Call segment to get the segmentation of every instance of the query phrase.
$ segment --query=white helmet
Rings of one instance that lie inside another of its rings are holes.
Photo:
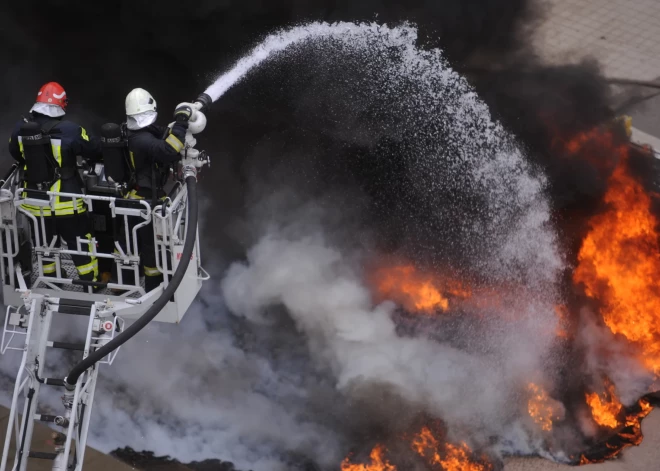
[[[156,101],[149,92],[141,88],[135,88],[127,95],[125,103],[126,113],[127,117],[148,111],[156,112]]]

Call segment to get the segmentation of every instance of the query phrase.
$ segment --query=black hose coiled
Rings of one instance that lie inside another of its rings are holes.
[[[174,294],[186,273],[195,245],[197,233],[198,205],[195,176],[187,176],[186,183],[188,194],[188,218],[184,245],[180,262],[169,283],[162,294],[144,314],[123,332],[106,344],[93,352],[86,358],[74,366],[65,379],[65,386],[70,390],[74,389],[78,378],[89,368],[132,338],[157,316]]]

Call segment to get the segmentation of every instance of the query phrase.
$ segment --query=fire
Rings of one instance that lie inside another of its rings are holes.
[[[619,161],[609,177],[607,190],[604,196],[605,210],[591,218],[588,231],[578,254],[578,264],[572,279],[576,285],[581,285],[586,295],[597,301],[604,323],[614,333],[624,337],[639,349],[641,362],[657,376],[660,372],[660,244],[658,236],[658,222],[653,214],[651,197],[632,175],[629,168],[629,148],[625,143],[617,144],[612,133],[596,131],[578,136],[566,145],[569,151],[587,153],[591,159],[598,157],[592,150],[602,149],[601,162],[614,155]],[[639,444],[642,440],[641,421],[653,407],[644,399],[639,401],[636,411],[625,414],[612,382],[606,381],[604,393],[586,393],[586,400],[594,420],[602,428],[617,432],[605,445],[610,451],[597,457],[596,461],[610,459],[618,455],[626,447]],[[582,456],[581,464],[596,462],[591,458]]]
[[[626,339],[639,353],[640,362],[660,378],[660,242],[658,221],[652,211],[652,197],[630,172],[629,146],[611,130],[600,128],[576,136],[569,140],[555,140],[565,155],[576,154],[592,163],[602,175],[608,175],[608,185],[603,200],[603,210],[590,218],[578,255],[571,281],[597,306],[605,325],[622,341]],[[432,313],[453,310],[460,304],[465,312],[481,303],[488,308],[496,303],[505,305],[521,291],[512,286],[485,287],[478,285],[470,287],[447,276],[425,272],[408,263],[391,263],[374,270],[370,279],[378,297],[394,301],[410,312]],[[642,441],[641,421],[653,408],[644,398],[633,408],[624,407],[616,393],[614,384],[606,379],[603,391],[571,394],[566,407],[574,406],[574,400],[587,405],[599,433],[593,435],[601,441],[592,449],[572,456],[580,458],[580,465],[613,458],[628,446],[637,445]],[[492,471],[494,465],[476,455],[466,443],[449,443],[435,434],[436,427],[432,424],[406,436],[413,456],[406,458],[406,465],[400,465],[395,455],[380,444],[371,451],[369,464],[353,464],[348,457],[342,462],[341,471],[403,471],[399,466],[410,468],[413,457],[419,469],[438,471]],[[548,439],[562,427],[571,425],[571,420],[564,421],[565,407],[537,383],[526,385],[527,411],[531,420]],[[569,341],[573,339],[578,322],[570,322],[578,308],[570,297],[571,305],[557,304],[555,308],[559,322],[554,334]]]
[[[585,132],[578,133],[567,140],[555,137],[552,142],[554,148],[570,156],[579,154],[580,158],[587,161],[596,168],[599,172],[608,173],[613,169],[616,164],[616,158],[626,154],[628,151],[628,143],[623,139],[618,136],[614,130],[618,126],[614,123],[614,127],[610,126],[597,127]]]
[[[414,437],[412,444],[413,449],[421,456],[425,458],[434,469],[446,471],[489,471],[493,468],[489,463],[484,464],[472,461],[470,457],[471,451],[469,447],[464,443],[457,445],[448,444],[441,445],[429,428],[425,427]],[[439,453],[442,448],[443,454]]]
[[[615,458],[620,455],[622,451],[631,446],[637,446],[642,442],[643,438],[641,427],[641,422],[651,411],[654,407],[645,399],[641,399],[637,406],[637,410],[628,414],[625,421],[622,425],[620,432],[605,443],[605,447],[610,451],[604,454],[600,453],[595,457],[582,455],[579,464],[582,465],[601,462]]]
[[[441,458],[437,450],[440,448],[440,444],[429,428],[425,427],[414,437],[412,444],[413,449],[421,456],[427,457],[431,462],[436,463],[440,462]]]
[[[540,426],[543,431],[551,431],[553,427],[553,420],[561,418],[554,403],[556,402],[548,395],[546,391],[539,386],[531,382],[528,386],[530,397],[528,401],[528,413],[535,423]]]
[[[452,299],[464,299],[470,297],[471,291],[456,281],[420,272],[411,265],[398,265],[390,267],[385,267],[377,270],[373,277],[374,283],[380,296],[384,299],[390,299],[400,304],[409,311],[414,312],[421,311],[430,313],[437,310],[448,311]]]
[[[480,463],[471,459],[472,452],[466,444],[455,445],[448,443],[442,443],[436,438],[428,427],[424,427],[413,438],[411,444],[412,449],[427,463],[428,467],[434,471],[492,471],[493,467],[490,463]],[[345,458],[341,467],[341,471],[400,471],[397,467],[391,464],[385,457],[386,448],[381,445],[376,445],[370,453],[371,464],[352,464],[349,458]]]
[[[438,463],[444,471],[485,471],[491,469],[490,465],[486,465],[470,462],[469,457],[470,450],[464,443],[459,446],[455,446],[450,444],[446,445],[446,455],[444,460],[440,460]]]
[[[639,402],[640,411],[638,413],[627,415],[625,426],[631,428],[631,433],[624,435],[624,438],[628,439],[632,445],[639,445],[643,438],[641,430],[641,420],[647,416],[653,409],[653,407],[648,400],[642,398]]]
[[[641,348],[646,366],[656,374],[660,373],[660,246],[657,230],[658,222],[651,211],[651,199],[640,184],[627,171],[627,152],[610,178],[604,201],[608,206],[607,210],[591,219],[589,232],[584,240],[578,256],[579,264],[573,275],[574,283],[582,283],[586,294],[600,302],[604,321],[613,333],[622,335]]]
[[[372,450],[370,454],[371,464],[368,465],[364,464],[351,464],[348,457],[343,460],[341,467],[341,471],[397,471],[395,466],[389,463],[384,457],[385,448],[381,445],[377,445]]]
[[[620,425],[619,416],[623,407],[615,393],[613,384],[606,380],[606,392],[601,395],[594,393],[586,393],[586,400],[591,409],[592,415],[596,423],[603,427],[607,427],[611,429],[615,429]]]
[[[588,131],[580,133],[574,136],[569,140],[563,143],[566,150],[572,154],[580,153],[584,157],[590,157],[604,161],[603,156],[598,154],[604,152],[611,154],[612,149],[616,152],[626,152],[626,145],[625,141],[618,142],[614,133],[610,129],[594,128]],[[587,147],[589,152],[584,152]]]

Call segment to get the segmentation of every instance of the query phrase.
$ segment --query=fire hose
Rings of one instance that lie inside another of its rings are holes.
[[[187,206],[188,214],[186,224],[185,239],[180,262],[171,279],[161,295],[140,318],[109,342],[91,353],[84,359],[73,367],[64,380],[65,387],[70,391],[74,390],[79,377],[88,369],[132,338],[150,323],[166,305],[175,293],[184,277],[191,259],[195,245],[197,233],[198,211],[198,200],[196,190],[197,179],[195,165],[184,165],[184,177],[188,195]],[[211,100],[207,94],[201,94],[194,104],[196,109],[200,112],[210,106]],[[197,132],[201,131],[204,126],[198,126]]]

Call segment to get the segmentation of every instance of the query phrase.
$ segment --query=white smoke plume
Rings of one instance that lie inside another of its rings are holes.
[[[235,463],[236,469],[262,471],[291,469],[293,463],[303,463],[311,449],[315,451],[314,460],[323,465],[333,464],[340,449],[337,418],[343,410],[323,372],[310,369],[304,345],[287,326],[265,329],[247,328],[226,314],[216,287],[209,287],[202,293],[203,301],[195,304],[181,325],[154,324],[120,349],[117,359],[111,366],[102,365],[92,415],[89,445],[107,453],[117,448],[127,446],[173,457],[183,462],[215,458]],[[2,403],[7,407],[20,355],[11,353],[2,358],[3,386]],[[47,367],[50,377],[63,377],[79,356],[50,351]],[[73,341],[84,331],[84,326],[58,322],[50,338]],[[60,391],[42,388],[43,410],[61,414]]]
[[[212,458],[231,461],[240,469],[269,470],[284,469],[283,450],[292,454],[315,448],[320,463],[326,463],[336,453],[337,445],[331,421],[324,425],[308,411],[315,405],[307,397],[309,391],[319,388],[316,377],[303,377],[304,370],[281,370],[261,352],[252,351],[249,339],[241,343],[227,324],[217,322],[214,328],[205,323],[199,313],[190,313],[192,318],[176,331],[168,326],[152,329],[122,352],[124,366],[106,370],[101,381],[112,394],[101,394],[95,408],[96,444],[109,440],[109,449],[119,443],[139,445],[161,455],[171,455],[184,462]],[[217,308],[219,299],[208,292],[204,299],[213,305],[213,316],[219,316]],[[319,402],[332,400],[327,394],[316,398]],[[304,359],[297,363],[304,368]]]
[[[483,445],[489,437],[506,435],[511,420],[518,417],[525,400],[520,391],[532,378],[537,378],[553,338],[555,324],[552,308],[542,301],[526,301],[508,306],[509,314],[518,318],[514,326],[507,326],[499,320],[483,320],[492,330],[464,334],[466,340],[479,345],[475,351],[464,351],[422,336],[415,338],[399,336],[392,316],[395,306],[392,302],[374,303],[353,248],[344,250],[332,242],[332,229],[322,226],[317,218],[319,207],[312,203],[305,203],[305,210],[295,213],[302,218],[305,213],[315,215],[307,220],[280,225],[271,220],[270,229],[248,253],[246,262],[232,264],[221,287],[230,310],[258,324],[272,324],[271,313],[279,306],[284,306],[307,341],[307,345],[320,367],[330,367],[336,379],[336,387],[351,400],[365,388],[373,390],[380,388],[391,390],[402,397],[411,411],[424,410],[445,420],[451,430],[469,430],[471,435],[456,437]],[[515,445],[520,450],[527,446],[524,441]],[[390,411],[401,420],[401,410]]]

